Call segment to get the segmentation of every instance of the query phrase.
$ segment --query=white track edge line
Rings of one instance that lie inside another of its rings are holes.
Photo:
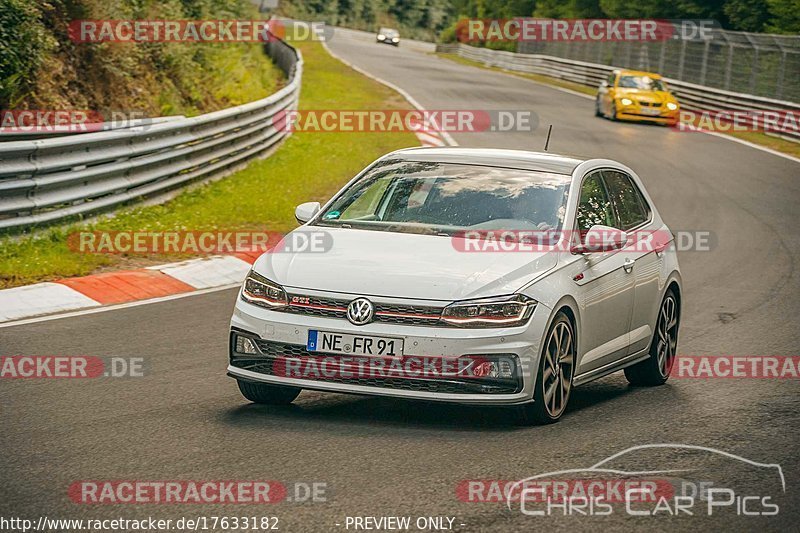
[[[356,66],[335,53],[330,49],[325,41],[321,41],[322,45],[330,55],[350,68],[369,78],[390,88],[397,92],[402,96],[413,106],[420,111],[426,110],[417,100],[406,91],[393,83],[378,77]],[[458,146],[458,144],[447,131],[439,132],[449,146]]]

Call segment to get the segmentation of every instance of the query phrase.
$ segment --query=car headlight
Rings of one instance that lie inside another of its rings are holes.
[[[392,42],[399,42],[399,38],[395,37],[396,38],[392,38]]]
[[[378,40],[383,40],[385,39],[385,35],[381,34],[378,34],[377,37]]]
[[[678,105],[676,103],[672,102],[668,102],[666,105],[669,110],[673,111],[677,109],[678,107]]]
[[[288,305],[288,299],[285,290],[279,285],[271,281],[252,270],[248,274],[244,282],[241,295],[242,299],[252,304],[268,308],[274,308]]]
[[[457,302],[447,306],[443,311],[441,317],[442,321],[452,324],[468,327],[508,327],[521,325],[529,319],[537,303],[536,301],[521,294],[516,295]]]
[[[622,98],[620,101],[623,106],[628,106],[633,104],[633,102],[631,99],[627,98]]]

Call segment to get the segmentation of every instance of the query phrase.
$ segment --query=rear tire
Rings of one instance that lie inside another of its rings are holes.
[[[521,425],[548,424],[557,422],[566,410],[572,388],[576,356],[576,349],[574,328],[568,317],[563,311],[559,311],[549,329],[541,355],[534,391],[534,401],[518,407],[518,418]]]
[[[276,405],[288,405],[299,395],[301,389],[293,387],[287,387],[237,380],[238,387],[242,395],[248,400],[257,404]]]
[[[674,365],[676,353],[678,331],[680,320],[680,310],[677,297],[674,291],[671,287],[666,293],[660,307],[654,337],[649,350],[650,356],[646,360],[624,369],[625,376],[631,385],[652,386],[663,385],[668,379]]]

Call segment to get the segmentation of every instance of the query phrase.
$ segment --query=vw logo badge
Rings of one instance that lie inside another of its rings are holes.
[[[347,317],[350,322],[356,325],[363,325],[368,323],[372,320],[374,313],[374,306],[367,298],[358,298],[350,302],[347,309]]]

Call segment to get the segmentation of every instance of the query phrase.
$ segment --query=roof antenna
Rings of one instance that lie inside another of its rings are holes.
[[[544,148],[544,151],[547,152],[548,150],[551,134],[553,126],[551,123],[548,128],[547,136]]]

